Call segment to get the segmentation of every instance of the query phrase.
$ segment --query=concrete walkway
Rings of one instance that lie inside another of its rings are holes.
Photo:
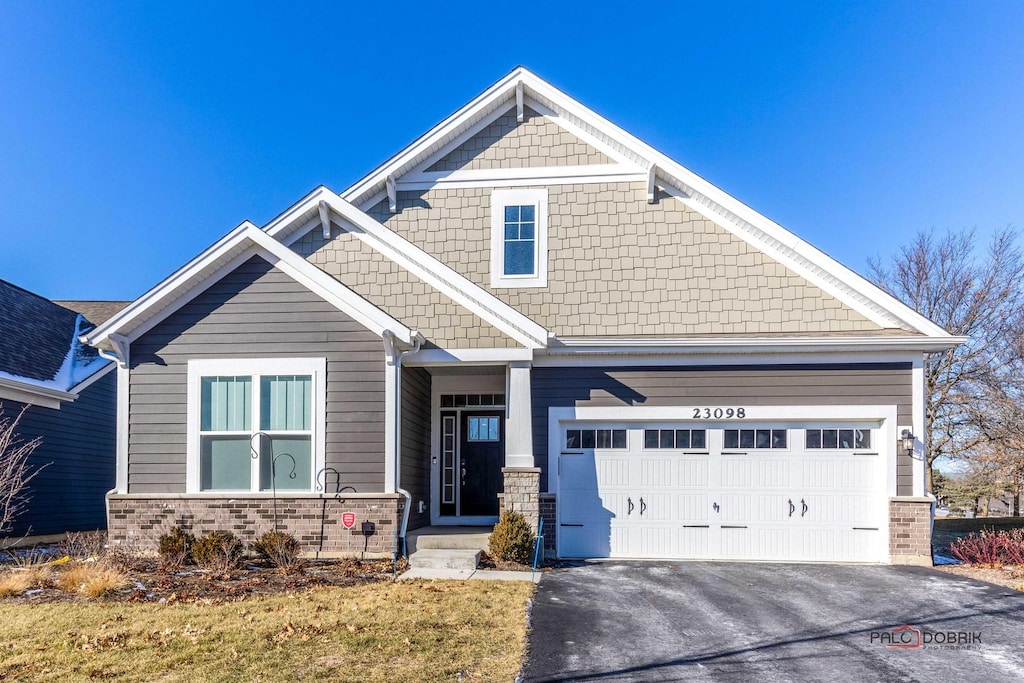
[[[480,580],[503,581],[531,581],[531,572],[509,571],[478,569],[472,570],[464,570],[440,568],[414,567],[399,576],[399,580]],[[541,575],[539,570],[532,579],[534,583],[538,582]]]

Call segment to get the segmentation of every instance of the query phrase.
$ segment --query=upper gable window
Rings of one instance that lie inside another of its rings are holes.
[[[547,283],[547,190],[493,190],[492,198],[491,287],[544,287]]]

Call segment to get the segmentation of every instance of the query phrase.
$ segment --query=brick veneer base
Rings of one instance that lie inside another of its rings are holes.
[[[899,496],[891,498],[889,503],[890,525],[889,530],[890,558],[891,564],[906,564],[926,566],[932,566],[931,529],[931,513],[932,499],[924,497]]]
[[[218,498],[205,496],[128,494],[108,496],[108,537],[112,543],[135,543],[143,550],[155,551],[159,537],[177,524],[198,536],[215,530],[229,530],[247,542],[274,528],[274,499],[265,496]],[[389,556],[395,551],[395,536],[404,502],[401,496],[382,494],[374,497],[349,497],[339,500],[332,496],[278,496],[276,503],[279,529],[295,536],[301,543],[304,553],[332,557],[357,556],[374,557]],[[355,525],[347,530],[342,523],[342,512],[355,512]],[[373,522],[375,528],[372,536],[364,537],[361,527],[363,521]]]

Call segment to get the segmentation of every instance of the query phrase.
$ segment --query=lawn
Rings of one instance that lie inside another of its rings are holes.
[[[132,681],[436,681],[463,681],[514,681],[525,649],[527,605],[534,589],[530,582],[387,582],[340,588],[320,588],[288,594],[260,596],[229,602],[202,600],[184,603],[173,600],[163,604],[89,603],[0,604],[0,680],[66,681],[97,679]]]

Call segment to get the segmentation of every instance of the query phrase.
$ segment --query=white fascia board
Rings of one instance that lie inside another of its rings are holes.
[[[359,204],[363,196],[377,191],[377,186],[382,185],[388,175],[401,175],[401,170],[420,161],[423,154],[439,143],[449,143],[462,133],[467,123],[480,121],[485,114],[503,105],[505,100],[513,100],[515,83],[525,71],[522,67],[515,69],[447,118],[422,135],[376,169],[341,194],[346,201]]]
[[[667,367],[746,366],[777,365],[895,363],[911,365],[922,357],[921,351],[869,351],[859,350],[855,352],[837,350],[823,351],[773,352],[730,352],[721,350],[717,352],[653,353],[648,350],[629,353],[580,353],[551,355],[542,351],[537,352],[533,361],[535,367]]]
[[[67,392],[35,384],[30,381],[21,381],[5,377],[0,377],[0,403],[5,400],[15,401],[21,403],[55,409],[59,409],[62,402],[72,402],[78,397],[77,393]]]
[[[946,350],[966,341],[967,337],[899,337],[891,338],[869,337],[793,337],[785,339],[772,338],[690,339],[624,339],[580,338],[559,340],[560,346],[549,347],[545,352],[550,355],[599,354],[716,353],[801,353],[812,351],[852,352],[857,351],[889,351],[902,350],[924,352],[937,352]]]
[[[351,233],[397,264],[528,348],[540,348],[546,345],[549,334],[547,330],[454,270],[336,195],[326,199],[333,210],[355,229]]]
[[[192,282],[201,279],[212,263],[226,257],[242,243],[247,232],[255,226],[246,220],[237,227],[108,320],[81,337],[84,342],[95,347],[109,348],[109,344],[104,344],[112,334],[130,332],[141,323],[154,314],[175,298],[175,294]]]
[[[802,266],[801,259],[820,268],[821,272],[810,271],[805,277],[818,285],[827,282],[829,275],[848,289],[832,286],[827,288],[838,293],[840,300],[861,309],[865,303],[856,301],[855,293],[923,334],[936,337],[949,336],[945,330],[792,233],[594,112],[523,68],[519,76],[530,89],[555,106],[554,112],[560,109],[572,115],[566,118],[572,125],[574,116],[583,125],[578,127],[578,136],[588,141],[614,141],[635,154],[634,163],[657,166],[661,176],[666,176],[684,185],[679,189],[698,193],[725,211],[725,216],[696,200],[691,206],[716,223],[728,219],[730,213],[767,237],[788,249],[791,254],[781,254],[780,263]],[[761,244],[754,245],[763,249]]]
[[[531,361],[534,356],[534,350],[523,348],[485,348],[439,349],[423,349],[403,357],[402,366],[416,366],[423,367],[427,366],[466,365],[494,365],[517,361]]]

